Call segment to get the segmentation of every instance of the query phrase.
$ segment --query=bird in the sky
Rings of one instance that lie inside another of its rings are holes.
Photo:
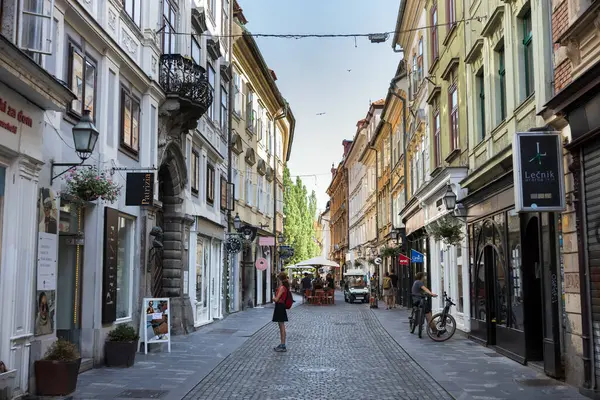
[[[351,69],[347,69],[347,72],[351,72]]]
[[[326,114],[325,112],[320,112],[322,113],[318,113],[315,115],[320,116]]]

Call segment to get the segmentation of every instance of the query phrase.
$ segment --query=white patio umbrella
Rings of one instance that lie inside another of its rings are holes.
[[[296,266],[301,267],[312,266],[317,267],[321,267],[325,266],[329,267],[338,268],[340,267],[339,264],[333,261],[328,260],[324,257],[323,256],[319,256],[303,261],[302,261],[296,264]]]

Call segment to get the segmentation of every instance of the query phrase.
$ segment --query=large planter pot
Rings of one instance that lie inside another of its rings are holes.
[[[65,396],[75,391],[81,362],[81,358],[69,362],[42,360],[35,361],[34,368],[35,368],[36,388],[37,394],[41,396]]]
[[[127,342],[119,342],[107,341],[105,344],[105,364],[109,367],[130,367],[134,365],[138,343],[137,341]]]

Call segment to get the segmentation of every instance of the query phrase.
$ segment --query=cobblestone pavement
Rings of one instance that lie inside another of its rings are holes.
[[[373,311],[384,327],[395,340],[450,393],[458,400],[482,399],[491,400],[501,399],[522,400],[586,399],[575,388],[548,377],[540,371],[520,364],[466,338],[466,335],[459,331],[449,341],[442,343],[433,342],[426,336],[420,340],[416,334],[410,334],[408,326],[408,312],[403,309],[395,309],[388,311],[381,307]]]
[[[340,299],[335,306],[305,306],[292,310],[289,314],[287,353],[275,353],[272,348],[278,344],[278,330],[275,324],[268,324],[231,355],[206,377],[184,399],[237,399],[276,400],[349,399],[453,399],[450,395],[425,372],[388,334],[366,304],[346,304]]]

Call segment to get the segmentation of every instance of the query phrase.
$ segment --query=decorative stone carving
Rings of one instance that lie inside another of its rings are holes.
[[[129,53],[134,55],[137,54],[138,46],[137,42],[129,35],[125,29],[122,29],[122,44],[124,47]]]
[[[157,69],[157,63],[158,61],[156,57],[152,56],[151,67],[153,73],[156,73]]]
[[[581,54],[579,46],[579,42],[575,39],[569,39],[566,45],[567,52],[567,56],[571,62],[573,67],[577,67],[581,62]]]
[[[109,8],[108,17],[108,24],[112,31],[115,32],[116,30],[116,15],[111,8],[110,10]]]

